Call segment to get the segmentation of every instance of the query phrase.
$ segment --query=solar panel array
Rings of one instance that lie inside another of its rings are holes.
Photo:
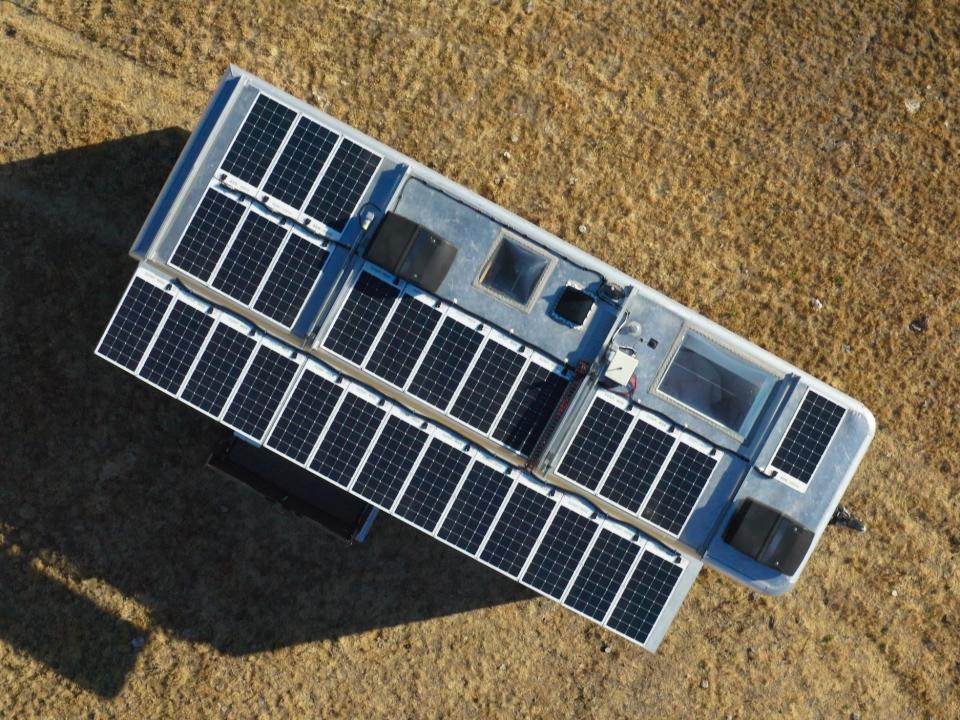
[[[322,273],[329,251],[325,241],[307,235],[286,222],[252,207],[249,201],[215,188],[208,188],[172,253],[169,264],[285,327],[292,327]]]
[[[556,474],[580,486],[629,513],[651,523],[673,536],[680,535],[719,462],[720,452],[714,449],[704,450],[702,445],[626,400],[601,389],[595,395],[582,421],[559,459]]]
[[[225,312],[213,308],[147,270],[136,274],[97,348],[97,353],[270,449],[505,574],[638,643],[645,643],[664,613],[684,574],[696,574],[700,564],[664,550],[632,529],[601,516],[576,497],[551,488],[330,369],[319,362],[277,342]]]
[[[569,381],[569,375],[558,363],[466,315],[436,297],[368,265],[359,274],[320,344],[328,351],[426,403],[467,426],[522,455],[529,456]]]
[[[379,154],[337,131],[299,113],[275,99],[262,94],[254,102],[225,155],[218,174],[221,180],[265,202],[272,208],[304,225],[318,225],[335,233],[341,233],[366,193],[382,161]]]
[[[815,392],[808,390],[799,407],[772,460],[771,468],[792,478],[805,485],[809,482],[820,463],[829,444],[836,432],[845,413],[844,408]]]

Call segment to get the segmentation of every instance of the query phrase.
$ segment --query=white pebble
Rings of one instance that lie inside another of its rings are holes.
[[[578,232],[581,234],[585,234],[587,231],[587,226],[584,224],[580,224],[578,227]]]
[[[816,297],[812,299],[811,303],[814,309],[816,310],[820,310],[823,308],[823,304],[821,300],[820,299]]]
[[[897,596],[898,598],[898,592],[895,588],[891,591],[891,595],[896,598]]]
[[[916,97],[912,97],[904,100],[904,104],[907,111],[911,115],[915,113],[921,108],[922,100]]]

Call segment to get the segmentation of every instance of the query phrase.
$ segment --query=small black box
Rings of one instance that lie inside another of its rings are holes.
[[[386,214],[365,253],[367,259],[401,278],[409,281],[430,292],[436,292],[446,276],[457,254],[456,246],[420,225],[400,215],[391,212]]]
[[[805,557],[813,541],[814,533],[786,516],[767,506],[752,500],[746,500],[734,515],[725,531],[724,540],[734,548],[766,566],[777,570],[786,575],[793,575]]]

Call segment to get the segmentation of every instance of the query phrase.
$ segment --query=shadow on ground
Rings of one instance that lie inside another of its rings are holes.
[[[93,356],[93,349],[135,265],[126,252],[188,136],[183,129],[173,128],[0,166],[0,339],[0,358],[10,389],[0,419],[0,433],[10,451],[0,486],[0,639],[102,697],[118,694],[136,659],[135,639],[158,627],[168,634],[208,644],[227,654],[243,654],[447,615],[531,597],[530,592],[401,523],[381,516],[366,544],[345,548],[310,522],[292,516],[242,486],[204,468],[205,457],[224,432],[223,428]],[[149,614],[148,628],[132,619]],[[44,571],[54,566],[65,582]]]

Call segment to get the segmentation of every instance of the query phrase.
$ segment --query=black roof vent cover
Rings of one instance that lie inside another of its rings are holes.
[[[746,500],[732,518],[724,534],[724,540],[733,547],[764,565],[777,570],[786,575],[792,575],[796,572],[811,546],[814,536],[812,531],[798,524],[790,518],[767,506],[752,500]]]
[[[380,224],[365,253],[366,258],[397,276],[431,292],[437,292],[448,272],[457,254],[457,247],[448,241],[409,219],[389,211]]]
[[[560,318],[577,327],[582,326],[594,306],[594,300],[588,293],[574,286],[566,285],[561,291],[554,307],[554,313]]]

